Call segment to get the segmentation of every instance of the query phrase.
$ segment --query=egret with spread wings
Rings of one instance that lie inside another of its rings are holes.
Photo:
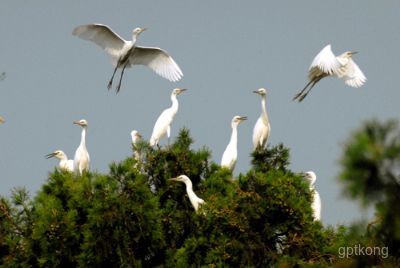
[[[73,35],[80,37],[82,39],[94,42],[96,44],[102,48],[111,56],[113,65],[115,66],[113,74],[108,84],[108,90],[112,87],[113,80],[117,69],[122,69],[119,82],[116,88],[117,93],[120,90],[122,78],[125,70],[133,65],[143,65],[149,67],[159,75],[171,81],[176,82],[180,80],[183,75],[182,71],[172,57],[165,51],[159,48],[153,47],[146,47],[136,46],[137,37],[147,28],[135,28],[132,33],[132,41],[125,40],[112,30],[109,26],[101,24],[89,24],[76,27],[73,31]]]
[[[356,63],[352,60],[352,56],[358,52],[347,51],[342,54],[338,56],[334,55],[331,49],[331,45],[327,45],[314,59],[309,69],[308,77],[310,81],[300,92],[296,94],[293,100],[297,100],[300,102],[306,97],[314,86],[323,78],[330,76],[335,76],[345,81],[345,83],[349,86],[357,88],[362,86],[366,80],[365,76]]]

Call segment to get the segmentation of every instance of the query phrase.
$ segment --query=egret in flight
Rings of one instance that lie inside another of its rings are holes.
[[[183,75],[182,71],[172,57],[165,51],[159,48],[153,47],[144,47],[136,46],[137,39],[142,32],[146,30],[146,28],[135,28],[132,33],[132,41],[125,40],[106,25],[100,24],[89,24],[79,26],[74,29],[72,34],[86,40],[92,41],[93,42],[102,48],[111,56],[113,65],[115,66],[113,74],[108,84],[108,90],[112,87],[114,76],[118,68],[122,69],[119,82],[116,88],[117,93],[120,90],[122,78],[125,70],[133,65],[143,65],[147,66],[164,78],[174,82],[179,81]]]
[[[168,139],[168,143],[169,142],[170,136],[170,126],[175,116],[178,111],[179,105],[177,98],[178,95],[187,90],[188,89],[184,89],[176,88],[172,91],[171,95],[171,99],[172,103],[171,107],[166,109],[161,113],[156,122],[154,126],[152,134],[150,140],[150,144],[151,146],[158,145],[159,141],[163,136],[167,135]]]
[[[233,171],[234,168],[237,160],[237,128],[240,123],[245,120],[247,120],[247,117],[243,116],[234,116],[231,122],[232,132],[231,136],[230,141],[225,150],[222,157],[221,164],[222,167],[226,167],[232,171]]]
[[[75,153],[74,160],[74,171],[79,173],[81,175],[85,172],[89,170],[90,163],[90,159],[88,151],[87,151],[85,139],[86,137],[86,131],[88,124],[86,120],[82,119],[83,120],[78,120],[73,122],[73,123],[81,126],[82,128],[81,136],[81,140],[80,144]]]
[[[141,140],[142,137],[140,133],[136,130],[132,130],[131,133],[131,141],[133,145],[133,146],[135,146],[137,142]],[[135,152],[134,151],[134,156],[135,160],[139,161],[140,159],[140,155],[138,151],[137,151],[135,147],[134,148]]]
[[[57,150],[47,155],[46,156],[47,159],[54,157],[58,158],[60,160],[59,163],[59,168],[66,171],[73,172],[73,160],[68,160],[67,155],[61,150]]]
[[[266,96],[267,90],[263,88],[257,89],[259,90],[253,91],[253,92],[260,95],[261,97],[261,114],[256,123],[253,130],[253,149],[255,150],[258,148],[265,148],[263,147],[267,144],[268,138],[269,138],[271,129],[268,115],[266,109]]]
[[[357,88],[362,86],[365,82],[366,78],[356,63],[352,60],[352,56],[358,52],[347,51],[342,54],[338,56],[334,55],[331,49],[331,45],[327,45],[314,59],[309,69],[308,77],[310,81],[300,92],[296,94],[293,100],[297,100],[300,102],[304,99],[315,85],[317,83],[323,78],[329,76],[335,76],[345,81],[345,83],[349,86]]]
[[[308,181],[310,185],[310,190],[312,193],[313,198],[312,205],[313,214],[314,220],[320,220],[321,218],[321,201],[319,193],[317,192],[315,188],[316,174],[312,171],[307,171],[309,172],[305,172],[305,177]]]
[[[203,199],[199,198],[194,192],[193,190],[193,186],[191,180],[185,175],[181,175],[175,178],[171,178],[170,180],[175,181],[179,181],[185,183],[186,187],[186,191],[188,195],[190,201],[196,212],[198,211],[200,205],[204,204],[205,203]]]

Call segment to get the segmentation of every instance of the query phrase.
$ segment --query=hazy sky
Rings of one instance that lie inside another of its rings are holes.
[[[272,128],[270,142],[274,145],[283,142],[291,151],[291,170],[296,171],[314,170],[318,177],[316,185],[322,200],[322,219],[325,224],[348,223],[367,215],[353,202],[340,195],[342,186],[338,182],[339,160],[344,141],[364,120],[398,118],[400,91],[396,83],[400,60],[399,1],[198,1],[55,1],[13,1],[2,1],[0,12],[0,73],[5,71],[8,77],[0,83],[0,114],[6,118],[6,123],[0,126],[0,195],[8,195],[13,187],[26,186],[33,196],[47,178],[47,174],[59,163],[54,159],[48,160],[43,156],[57,149],[62,149],[72,158],[80,140],[81,127],[71,124],[75,120],[85,118],[89,123],[87,145],[91,158],[91,169],[107,173],[109,162],[122,160],[131,154],[130,131],[136,129],[149,139],[155,121],[162,110],[170,106],[170,91],[177,86],[190,89],[179,97],[180,109],[172,126],[172,138],[184,126],[189,128],[195,140],[195,149],[205,145],[212,150],[212,157],[218,164],[231,134],[230,121],[234,115],[246,115],[250,119],[239,126],[238,160],[235,173],[246,172],[250,165],[251,139],[253,127],[260,113],[260,97],[251,92],[261,87],[268,88],[267,106]],[[147,68],[137,67],[126,71],[121,91],[118,95],[105,88],[113,70],[107,54],[92,43],[80,39],[70,34],[75,26],[89,23],[105,23],[126,39],[130,39],[134,27],[148,27],[140,37],[138,45],[161,47],[170,53],[183,70],[184,76],[180,82],[172,83],[158,76]],[[314,56],[329,42],[337,55],[347,50],[358,50],[355,60],[368,78],[367,83],[360,89],[350,88],[338,79],[323,79],[301,104],[291,101],[295,93],[307,83],[307,71]]]

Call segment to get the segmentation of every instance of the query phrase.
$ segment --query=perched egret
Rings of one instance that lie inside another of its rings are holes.
[[[0,124],[4,123],[5,121],[5,120],[1,115],[0,117]]]
[[[46,156],[47,159],[54,157],[58,158],[60,160],[59,163],[59,168],[66,171],[73,172],[73,165],[74,161],[72,160],[68,160],[67,155],[61,150],[57,150],[47,155]]]
[[[136,130],[132,130],[131,133],[131,140],[134,147],[136,143],[140,140],[141,140],[142,137],[140,133]],[[138,161],[140,160],[140,155],[135,148],[135,147],[133,148],[135,149],[134,156],[135,160]]]
[[[131,133],[131,138],[132,144],[136,144],[142,137],[140,133],[136,130],[132,130]]]
[[[165,51],[159,48],[153,47],[144,47],[136,46],[137,37],[147,28],[135,28],[132,33],[132,41],[125,40],[106,25],[100,24],[89,24],[79,26],[74,29],[72,34],[86,40],[92,41],[102,48],[111,56],[113,65],[115,66],[113,74],[108,84],[108,89],[111,88],[114,76],[118,68],[122,69],[120,79],[116,89],[117,93],[120,89],[121,83],[125,68],[130,67],[133,65],[143,65],[147,66],[164,78],[174,82],[179,81],[183,75],[182,71],[172,57]]]
[[[178,95],[183,92],[187,90],[188,89],[184,89],[176,88],[172,91],[171,95],[171,99],[172,103],[171,107],[166,109],[161,113],[156,122],[154,126],[152,134],[150,140],[150,144],[151,146],[158,145],[159,141],[163,136],[167,135],[169,142],[170,136],[170,126],[175,116],[178,111],[179,105],[177,98]]]
[[[342,54],[338,56],[334,55],[331,49],[331,45],[327,45],[314,59],[309,69],[308,77],[310,81],[300,92],[296,94],[293,100],[297,99],[300,103],[307,95],[315,85],[317,83],[323,78],[329,76],[335,76],[345,81],[345,83],[349,86],[357,88],[362,86],[366,80],[366,78],[356,63],[352,60],[352,56],[358,52],[347,51]]]
[[[321,218],[321,201],[319,193],[317,192],[315,188],[316,174],[312,171],[307,171],[309,172],[305,172],[305,178],[309,181],[310,187],[310,191],[312,191],[313,195],[313,200],[312,204],[313,214],[314,220],[320,220]]]
[[[261,97],[261,107],[262,111],[261,114],[256,123],[253,130],[253,149],[255,150],[258,148],[262,148],[267,144],[268,138],[269,138],[271,129],[268,115],[266,109],[266,96],[267,90],[263,88],[261,88],[253,92],[260,95]]]
[[[247,117],[243,116],[234,116],[231,123],[232,131],[230,141],[225,150],[222,157],[221,164],[222,167],[228,167],[232,172],[234,168],[237,160],[237,128],[239,124],[243,121],[247,119]]]
[[[190,201],[196,212],[198,211],[200,205],[204,204],[205,203],[203,199],[199,198],[194,192],[193,190],[193,186],[191,180],[185,175],[181,175],[175,178],[171,178],[170,180],[183,182],[186,186],[186,190]]]
[[[82,120],[78,120],[73,122],[73,123],[81,126],[82,128],[81,136],[81,140],[80,144],[75,153],[74,160],[74,171],[79,173],[81,176],[84,171],[88,171],[89,169],[90,163],[90,159],[89,154],[87,150],[85,141],[86,133],[86,129],[88,125],[87,121],[83,119]]]

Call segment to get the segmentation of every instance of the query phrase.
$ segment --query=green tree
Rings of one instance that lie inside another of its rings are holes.
[[[370,223],[368,231],[371,231],[371,235],[377,244],[389,247],[389,253],[396,258],[400,258],[400,210],[396,208],[400,203],[400,129],[397,121],[391,120],[384,122],[380,122],[376,120],[372,120],[365,123],[361,128],[354,132],[345,145],[344,153],[341,160],[342,168],[340,179],[345,185],[345,193],[352,198],[360,200],[364,206],[375,205],[376,211],[376,221]]]
[[[140,157],[129,157],[119,163],[112,163],[107,174],[90,172],[82,176],[57,170],[49,174],[49,178],[32,200],[24,189],[16,189],[10,198],[0,198],[0,266],[5,267],[195,267],[203,266],[218,267],[263,267],[276,265],[284,267],[303,266],[330,266],[336,264],[348,264],[349,260],[341,261],[338,256],[339,247],[356,243],[366,243],[369,236],[345,227],[335,228],[324,228],[320,222],[313,220],[311,206],[312,196],[308,185],[301,174],[293,173],[289,168],[289,149],[282,144],[255,151],[252,155],[252,167],[248,172],[235,178],[230,171],[211,161],[211,152],[205,147],[198,150],[191,149],[193,141],[187,129],[183,129],[171,145],[159,148],[151,148],[147,142],[141,142],[132,148]],[[192,180],[194,192],[206,201],[196,214],[188,198],[184,184],[173,182],[170,178],[186,174]]]
[[[23,188],[17,188],[12,191],[11,200],[1,197],[0,202],[0,265],[6,267],[20,266],[21,267],[29,267],[29,263],[32,256],[31,252],[29,250],[29,238],[32,234],[32,230],[34,223],[32,215],[32,203],[29,198],[28,192]]]

